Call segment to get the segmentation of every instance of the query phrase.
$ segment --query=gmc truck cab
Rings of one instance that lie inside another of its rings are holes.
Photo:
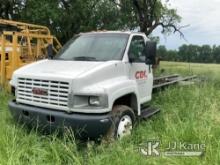
[[[156,44],[148,40],[145,34],[141,33],[127,32],[109,32],[98,32],[82,33],[76,36],[66,43],[59,53],[52,58],[45,59],[25,66],[15,71],[10,82],[14,92],[15,99],[9,102],[9,108],[12,115],[16,120],[29,124],[39,125],[46,129],[52,130],[66,127],[72,129],[76,135],[82,138],[95,138],[105,136],[115,138],[120,138],[130,134],[136,120],[141,117],[146,110],[143,105],[151,100],[153,85],[153,76],[152,65],[155,62]]]

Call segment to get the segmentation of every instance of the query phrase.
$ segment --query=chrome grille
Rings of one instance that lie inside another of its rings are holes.
[[[53,106],[58,108],[60,107],[61,108],[68,107],[68,101],[69,83],[67,82],[56,81],[44,80],[35,79],[25,78],[20,78],[18,79],[17,96],[17,101],[19,102],[28,103],[26,104],[36,103],[39,105],[48,105]],[[47,91],[46,95],[37,94],[33,92],[33,89],[37,89]]]

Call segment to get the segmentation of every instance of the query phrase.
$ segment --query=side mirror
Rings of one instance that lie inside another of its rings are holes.
[[[146,43],[145,49],[144,51],[146,60],[145,61],[146,64],[149,65],[155,65],[156,63],[156,54],[157,44],[158,43],[149,41],[147,42]]]
[[[47,47],[47,54],[49,59],[53,59],[53,48],[52,44],[49,44]]]

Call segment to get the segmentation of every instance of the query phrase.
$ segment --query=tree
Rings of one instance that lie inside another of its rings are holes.
[[[164,60],[166,60],[167,56],[167,50],[165,46],[163,45],[159,45],[161,46],[158,46],[157,52],[157,56],[163,59]]]
[[[198,58],[199,54],[198,46],[194,45],[184,45],[186,44],[182,45],[183,46],[179,47],[178,58],[180,61],[191,62],[196,62]]]
[[[175,50],[168,50],[167,53],[167,59],[165,60],[170,61],[178,61],[178,52]]]
[[[10,19],[15,18],[13,19],[18,18],[19,18],[20,14],[21,9],[22,10],[24,2],[23,0],[0,0],[0,17],[4,19]]]
[[[107,29],[106,30],[139,30],[149,36],[153,30],[160,26],[163,28],[162,33],[178,32],[182,35],[178,24],[181,20],[181,17],[177,14],[175,9],[168,8],[168,2],[162,4],[161,0],[82,0],[37,0],[0,0],[0,14],[2,18],[10,19],[44,25],[50,28],[55,35],[64,43],[76,34],[87,31]]]
[[[206,62],[204,63],[211,62],[213,60],[212,57],[212,50],[210,46],[208,45],[204,45],[199,48],[200,54],[199,62]]]
[[[24,6],[25,6],[21,13],[21,18],[23,21],[35,23],[44,25],[50,28],[55,35],[64,43],[71,38],[76,34],[83,32],[106,29],[111,30],[122,29],[123,22],[120,13],[120,11],[115,4],[108,0],[83,0],[85,1],[77,0],[72,1],[70,0],[42,0],[38,1],[34,0],[27,0]]]
[[[216,63],[220,63],[220,46],[218,46],[214,45],[212,49],[213,55],[213,62]]]
[[[178,15],[176,10],[168,8],[168,4],[169,0],[168,0],[164,3],[161,2],[161,0],[117,0],[113,0],[114,3],[119,6],[122,12],[127,18],[131,18],[132,19],[127,19],[130,28],[139,27],[141,32],[144,32],[148,37],[158,26],[162,27],[162,33],[164,33],[168,34],[172,32],[176,32],[180,33],[181,37],[184,34],[179,30],[183,27],[177,27],[181,20],[181,17]]]

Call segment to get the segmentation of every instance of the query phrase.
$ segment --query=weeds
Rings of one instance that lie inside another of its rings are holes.
[[[98,145],[93,143],[83,144],[75,139],[68,130],[61,138],[55,134],[51,135],[41,135],[34,130],[30,131],[15,123],[9,113],[7,105],[10,96],[1,91],[0,96],[0,164],[90,164],[163,164],[219,164],[220,160],[220,139],[219,141],[220,132],[220,77],[218,76],[220,71],[220,65],[191,64],[190,69],[190,73],[196,74],[205,77],[209,78],[202,83],[189,86],[174,86],[154,95],[151,104],[161,109],[161,113],[146,121],[142,122],[136,126],[132,135],[122,140],[109,144],[102,144]],[[177,142],[202,143],[206,144],[206,151],[203,157],[167,157],[163,156],[155,157],[145,157],[138,152],[138,145],[145,142],[150,139],[156,139],[160,140],[162,144],[163,149],[168,142]],[[185,75],[189,75],[189,65],[182,63],[174,63],[162,62],[161,69],[165,69],[165,73],[180,73]]]

